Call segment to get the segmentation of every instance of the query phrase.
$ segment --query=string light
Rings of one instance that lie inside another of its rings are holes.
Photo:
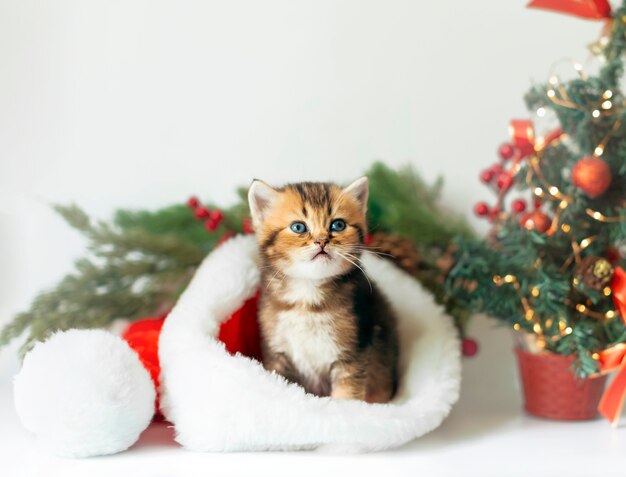
[[[569,326],[565,328],[564,333],[564,334],[568,335],[572,333],[573,331],[573,329]]]
[[[535,195],[540,196],[544,195],[543,194],[543,189],[540,187],[536,187],[534,190]]]
[[[608,297],[609,296],[611,295],[612,291],[610,287],[605,287],[603,290],[603,294]]]
[[[549,98],[554,98],[556,96],[556,92],[552,89],[551,89],[546,92],[548,93],[546,93]]]
[[[593,110],[592,113],[593,118],[599,118],[601,113],[600,112],[600,111],[596,109],[597,110]]]
[[[564,233],[568,233],[571,229],[570,225],[565,223],[561,225],[561,229]]]
[[[608,100],[609,99],[613,96],[613,92],[610,90],[605,90],[602,96],[603,98]]]
[[[612,102],[608,100],[606,100],[601,104],[602,108],[606,110],[611,109],[612,105]]]
[[[598,157],[602,155],[604,151],[604,148],[601,144],[594,149],[594,155]]]
[[[610,310],[605,313],[605,317],[608,319],[612,319],[613,318],[616,316],[616,312],[614,310]]]
[[[537,116],[540,117],[544,117],[546,113],[546,109],[543,107],[539,107],[536,112]]]

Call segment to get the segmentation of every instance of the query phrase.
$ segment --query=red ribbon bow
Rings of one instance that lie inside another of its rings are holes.
[[[617,425],[626,397],[626,343],[620,343],[605,350],[599,353],[599,358],[600,368],[601,372],[606,373],[618,370],[614,379],[604,392],[598,407],[599,412],[610,421],[613,426]],[[615,305],[622,319],[626,324],[626,271],[619,267],[615,269],[611,283],[611,288]]]
[[[608,0],[531,0],[527,6],[531,8],[537,8],[550,10],[568,14],[588,19],[606,19],[611,18],[611,7]]]

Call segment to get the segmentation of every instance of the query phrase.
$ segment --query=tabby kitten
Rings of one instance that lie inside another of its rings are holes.
[[[264,363],[265,367],[304,387],[306,391],[321,396],[381,403],[387,402],[394,396],[398,379],[398,342],[395,317],[388,303],[366,276],[359,263],[361,254],[365,252],[366,214],[368,191],[367,177],[362,177],[344,189],[334,184],[305,182],[274,188],[259,180],[254,181],[249,190],[249,203],[262,259],[262,293],[259,308]]]

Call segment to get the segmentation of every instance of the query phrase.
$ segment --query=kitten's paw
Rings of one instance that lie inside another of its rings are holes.
[[[357,387],[345,384],[338,384],[333,387],[331,392],[331,396],[333,399],[346,400],[365,400],[366,394],[364,387]]]

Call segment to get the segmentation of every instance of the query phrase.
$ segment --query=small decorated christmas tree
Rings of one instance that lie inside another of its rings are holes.
[[[504,322],[523,334],[530,349],[577,357],[573,369],[579,377],[587,377],[602,370],[606,357],[620,353],[626,341],[626,282],[624,276],[626,236],[626,97],[620,86],[623,74],[623,57],[626,50],[626,2],[612,14],[607,2],[559,2],[533,1],[530,6],[550,8],[568,3],[588,10],[568,12],[591,18],[607,18],[603,37],[591,46],[602,65],[597,75],[587,75],[579,64],[571,64],[573,79],[565,81],[555,75],[544,85],[533,87],[525,97],[528,108],[538,116],[537,127],[529,120],[511,121],[512,142],[498,149],[501,161],[483,172],[479,178],[498,195],[494,205],[482,202],[475,205],[475,213],[491,221],[491,230],[485,240],[458,240],[457,261],[448,277],[447,288],[451,295],[474,310],[483,312]],[[559,125],[540,134],[535,132],[550,114]]]

